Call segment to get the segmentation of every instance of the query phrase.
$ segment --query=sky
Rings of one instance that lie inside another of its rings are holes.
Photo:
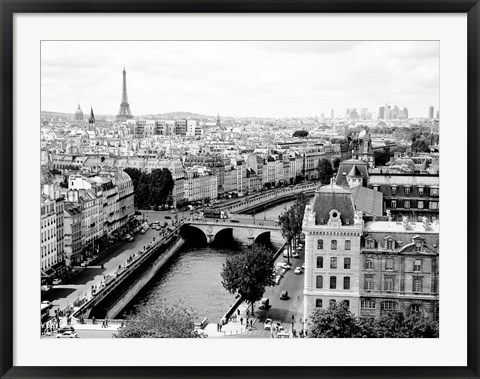
[[[319,117],[323,112],[327,118],[333,108],[336,116],[344,115],[347,108],[367,108],[376,114],[380,106],[387,104],[408,108],[410,117],[428,117],[428,106],[433,105],[437,111],[439,104],[439,42],[435,41],[43,41],[41,48],[41,109],[47,111],[74,113],[79,102],[84,113],[88,113],[92,105],[95,114],[117,114],[122,92],[122,72],[125,64],[127,75],[127,89],[130,108],[133,116],[181,111],[208,115],[264,117]]]

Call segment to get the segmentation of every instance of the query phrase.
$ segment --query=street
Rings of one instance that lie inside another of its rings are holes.
[[[76,274],[70,283],[52,286],[51,290],[46,293],[42,293],[41,301],[47,300],[51,302],[53,306],[49,314],[53,317],[55,309],[63,309],[72,304],[74,300],[87,296],[90,296],[90,292],[93,285],[98,287],[104,276],[111,274],[118,270],[119,266],[124,264],[130,255],[140,250],[155,238],[159,238],[159,231],[150,228],[145,234],[136,234],[134,242],[120,242],[120,245],[108,256],[106,256],[93,266],[83,268],[79,268],[80,272]],[[175,215],[168,211],[143,211],[144,215],[136,217],[140,220],[144,219],[150,223],[155,221],[166,222],[171,226]],[[187,217],[188,212],[178,212],[178,218]],[[103,263],[104,268],[100,268]]]

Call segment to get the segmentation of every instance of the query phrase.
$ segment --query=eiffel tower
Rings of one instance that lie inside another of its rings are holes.
[[[116,120],[122,120],[133,119],[128,101],[126,85],[126,71],[124,66],[123,75],[123,80],[122,99],[119,111],[116,117]]]

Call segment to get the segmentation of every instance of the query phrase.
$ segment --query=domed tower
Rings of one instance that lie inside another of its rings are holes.
[[[77,122],[83,122],[84,120],[84,115],[82,110],[81,109],[80,104],[78,104],[77,110],[75,112],[74,120]]]

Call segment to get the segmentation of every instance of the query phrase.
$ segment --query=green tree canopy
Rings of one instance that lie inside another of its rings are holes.
[[[375,150],[374,153],[375,166],[383,166],[390,161],[390,153],[388,152],[383,151],[379,151]]]
[[[202,336],[195,330],[194,322],[195,316],[192,311],[184,307],[179,303],[173,305],[169,305],[163,301],[159,301],[151,304],[141,306],[136,313],[127,317],[126,324],[123,328],[120,328],[115,336],[119,338],[198,338]]]
[[[336,171],[337,171],[341,162],[340,158],[336,158],[332,160],[333,170]]]
[[[426,141],[417,139],[417,140],[414,141],[411,146],[412,151],[417,152],[429,152],[430,150],[428,145]]]
[[[246,301],[251,304],[253,313],[253,303],[261,299],[267,286],[272,286],[275,284],[274,275],[274,268],[271,260],[273,255],[270,250],[263,246],[254,244],[253,246],[227,259],[223,266],[221,275],[222,279],[222,284],[226,290],[233,294],[238,294]]]
[[[322,184],[329,184],[330,180],[333,176],[333,169],[332,165],[330,161],[326,159],[321,159],[318,164],[317,168],[319,179]]]
[[[308,131],[302,130],[297,130],[293,133],[292,137],[307,137],[309,135]]]
[[[308,335],[313,338],[437,338],[439,335],[438,322],[430,320],[418,312],[414,312],[409,315],[399,312],[390,312],[384,315],[380,319],[366,318],[356,318],[348,309],[345,303],[332,303],[328,309],[318,309],[313,312],[311,319],[311,328]]]

